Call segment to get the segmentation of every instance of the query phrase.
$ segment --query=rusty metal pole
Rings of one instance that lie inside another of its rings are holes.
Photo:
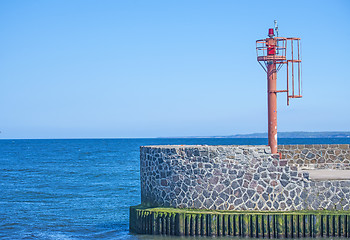
[[[276,60],[271,60],[267,62],[267,71],[268,93],[268,143],[271,149],[271,153],[276,154],[277,152],[277,91],[276,82],[277,78],[276,65]],[[267,55],[275,59],[276,55],[276,41],[273,37],[273,29],[269,29],[269,34],[270,38],[267,39],[268,48]]]
[[[277,103],[276,82],[276,64],[274,63],[270,63],[272,64],[268,64],[267,69],[268,91],[268,142],[271,149],[271,153],[275,154],[276,152],[277,154]]]

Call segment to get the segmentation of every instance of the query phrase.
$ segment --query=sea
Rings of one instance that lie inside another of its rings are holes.
[[[140,181],[139,148],[145,145],[165,145],[169,144],[190,145],[198,144],[209,145],[267,145],[267,139],[249,138],[153,138],[151,139],[72,139],[0,140],[0,239],[117,239],[138,240],[179,239],[179,237],[136,235],[129,232],[129,207],[140,204]],[[285,138],[279,140],[279,144],[333,144],[350,143],[350,138],[311,138],[305,139]],[[210,239],[204,238],[187,237],[183,239]]]

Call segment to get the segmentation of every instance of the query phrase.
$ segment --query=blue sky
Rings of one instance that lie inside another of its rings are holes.
[[[267,131],[267,112],[266,75],[256,60],[255,41],[266,37],[268,28],[273,26],[273,20],[278,20],[280,37],[300,37],[302,41],[304,98],[291,101],[291,105],[287,107],[284,93],[278,96],[278,131],[350,131],[350,79],[349,75],[350,37],[350,1],[280,1],[273,5],[263,1],[207,1],[201,0],[185,1],[99,1],[95,0],[27,1],[0,1],[0,138],[70,138],[123,137],[194,136],[226,135]],[[283,89],[286,79],[282,70],[278,76],[278,86]]]

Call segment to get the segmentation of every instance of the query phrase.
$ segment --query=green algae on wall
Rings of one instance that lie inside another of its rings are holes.
[[[235,236],[248,237],[271,238],[323,237],[350,237],[350,211],[327,211],[323,210],[315,211],[290,211],[286,212],[258,211],[213,211],[190,209],[166,208],[149,208],[139,205],[130,207],[130,231],[136,233],[142,234],[165,235],[188,236]]]

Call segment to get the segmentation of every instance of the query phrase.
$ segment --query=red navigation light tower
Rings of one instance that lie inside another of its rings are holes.
[[[277,93],[285,92],[287,95],[287,105],[289,105],[289,98],[302,98],[301,58],[300,43],[300,38],[288,38],[278,37],[278,32],[277,21],[275,21],[275,30],[277,34],[275,38],[274,29],[270,28],[268,31],[269,38],[258,40],[256,42],[257,59],[259,63],[263,68],[267,74],[268,90],[267,92],[268,96],[268,142],[272,153],[277,153]],[[277,73],[284,64],[287,64],[287,90],[277,90],[276,85]],[[287,48],[290,49],[287,56]]]

